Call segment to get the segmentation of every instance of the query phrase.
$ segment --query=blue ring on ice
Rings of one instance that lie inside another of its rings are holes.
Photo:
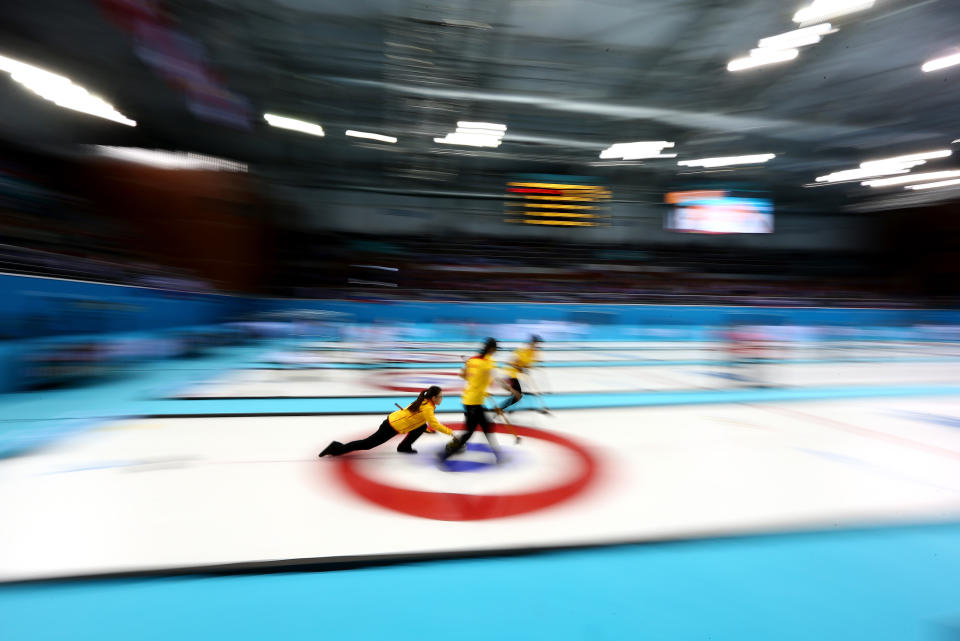
[[[448,471],[455,472],[471,472],[490,468],[496,465],[495,458],[488,461],[483,461],[459,459],[446,459],[440,465]],[[466,451],[475,452],[484,452],[489,454],[493,458],[493,451],[488,444],[482,443],[470,443],[468,442],[465,447]]]

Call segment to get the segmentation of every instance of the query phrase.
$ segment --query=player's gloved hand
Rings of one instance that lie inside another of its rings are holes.
[[[452,453],[459,449],[459,442],[457,438],[454,438],[446,444],[446,449],[447,454]]]

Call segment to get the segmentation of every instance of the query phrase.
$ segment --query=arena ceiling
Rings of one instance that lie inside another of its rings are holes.
[[[953,197],[952,188],[906,191],[902,185],[874,189],[854,181],[817,187],[815,178],[890,156],[949,149],[960,134],[956,103],[960,95],[960,66],[924,74],[923,62],[960,51],[960,4],[954,0],[876,0],[872,7],[828,20],[834,30],[817,43],[802,47],[794,60],[733,73],[727,63],[757,48],[760,39],[797,29],[791,17],[807,1],[720,0],[168,0],[157,20],[173,32],[203,47],[203,60],[232,102],[231,121],[201,116],[178,80],[162,73],[140,34],[116,12],[135,3],[118,0],[10,0],[4,4],[0,53],[65,75],[103,97],[138,124],[130,127],[55,107],[0,73],[0,135],[15,142],[67,148],[90,143],[192,151],[242,161],[267,181],[287,185],[493,194],[512,173],[594,175],[614,188],[615,198],[655,199],[674,187],[724,182],[772,192],[783,204],[816,211],[880,208]],[[499,147],[470,147],[435,143],[464,120],[503,123],[508,127]],[[676,158],[629,160],[599,158],[612,143],[669,140]],[[678,166],[682,160],[773,153],[775,158],[762,164],[701,168]],[[262,114],[281,114],[322,125],[323,138],[271,127]],[[933,159],[915,171],[953,171],[960,163],[955,156]],[[397,143],[346,137],[346,129],[397,137]]]

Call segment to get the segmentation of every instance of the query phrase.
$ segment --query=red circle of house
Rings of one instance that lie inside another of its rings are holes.
[[[573,453],[579,461],[581,469],[575,477],[560,484],[531,492],[481,495],[433,492],[398,487],[375,480],[363,474],[356,459],[348,455],[337,460],[336,474],[347,487],[361,497],[377,505],[401,513],[429,519],[449,521],[465,521],[495,519],[535,512],[569,500],[584,492],[598,478],[598,462],[586,448],[565,437],[528,427],[516,425],[512,427],[517,435],[554,443]],[[494,432],[508,433],[504,425],[495,425]],[[449,428],[462,429],[462,424],[450,423]]]
[[[400,373],[392,372],[379,372],[370,376],[375,385],[383,389],[394,391],[416,393],[432,385],[438,385],[447,393],[459,393],[463,391],[465,382],[458,373],[422,371],[411,371]]]

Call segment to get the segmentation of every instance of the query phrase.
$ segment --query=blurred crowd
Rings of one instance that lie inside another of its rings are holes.
[[[273,282],[275,295],[303,298],[395,299],[678,304],[907,307],[951,303],[919,298],[890,273],[881,256],[807,252],[686,247],[649,247],[548,243],[498,238],[461,238],[456,240],[410,237],[385,239],[339,235],[312,240],[301,237],[284,243]]]
[[[203,279],[182,268],[157,264],[133,251],[129,240],[132,232],[113,220],[98,214],[95,207],[81,197],[66,194],[9,168],[0,170],[0,272],[134,285],[193,292],[209,291],[210,287]]]
[[[414,236],[384,240],[373,237],[300,234],[278,243],[264,269],[271,273],[265,292],[249,292],[296,298],[392,299],[745,305],[906,307],[954,304],[952,300],[920,299],[888,272],[881,257],[793,251],[789,252],[689,247],[620,247],[607,245],[544,243],[498,238],[433,239]],[[22,212],[5,212],[0,227],[0,271],[195,292],[212,292],[209,282],[184,268],[158,264],[131,252],[124,244],[125,233],[91,216]]]
[[[898,262],[882,254],[737,248],[720,240],[707,249],[702,243],[642,246],[512,239],[496,236],[381,236],[276,229],[277,236],[261,254],[238,261],[255,262],[258,285],[240,293],[297,298],[339,298],[359,300],[442,300],[743,305],[905,307],[954,306],[951,297],[923,295],[896,271]],[[91,202],[12,169],[0,170],[0,272],[124,284],[194,293],[209,292],[224,281],[211,273],[199,274],[179,264],[172,266],[161,246],[148,256],[141,251],[151,243],[134,242],[138,233],[123,215],[104,216]],[[217,255],[192,262],[198,268],[237,259],[229,238],[223,237]]]

